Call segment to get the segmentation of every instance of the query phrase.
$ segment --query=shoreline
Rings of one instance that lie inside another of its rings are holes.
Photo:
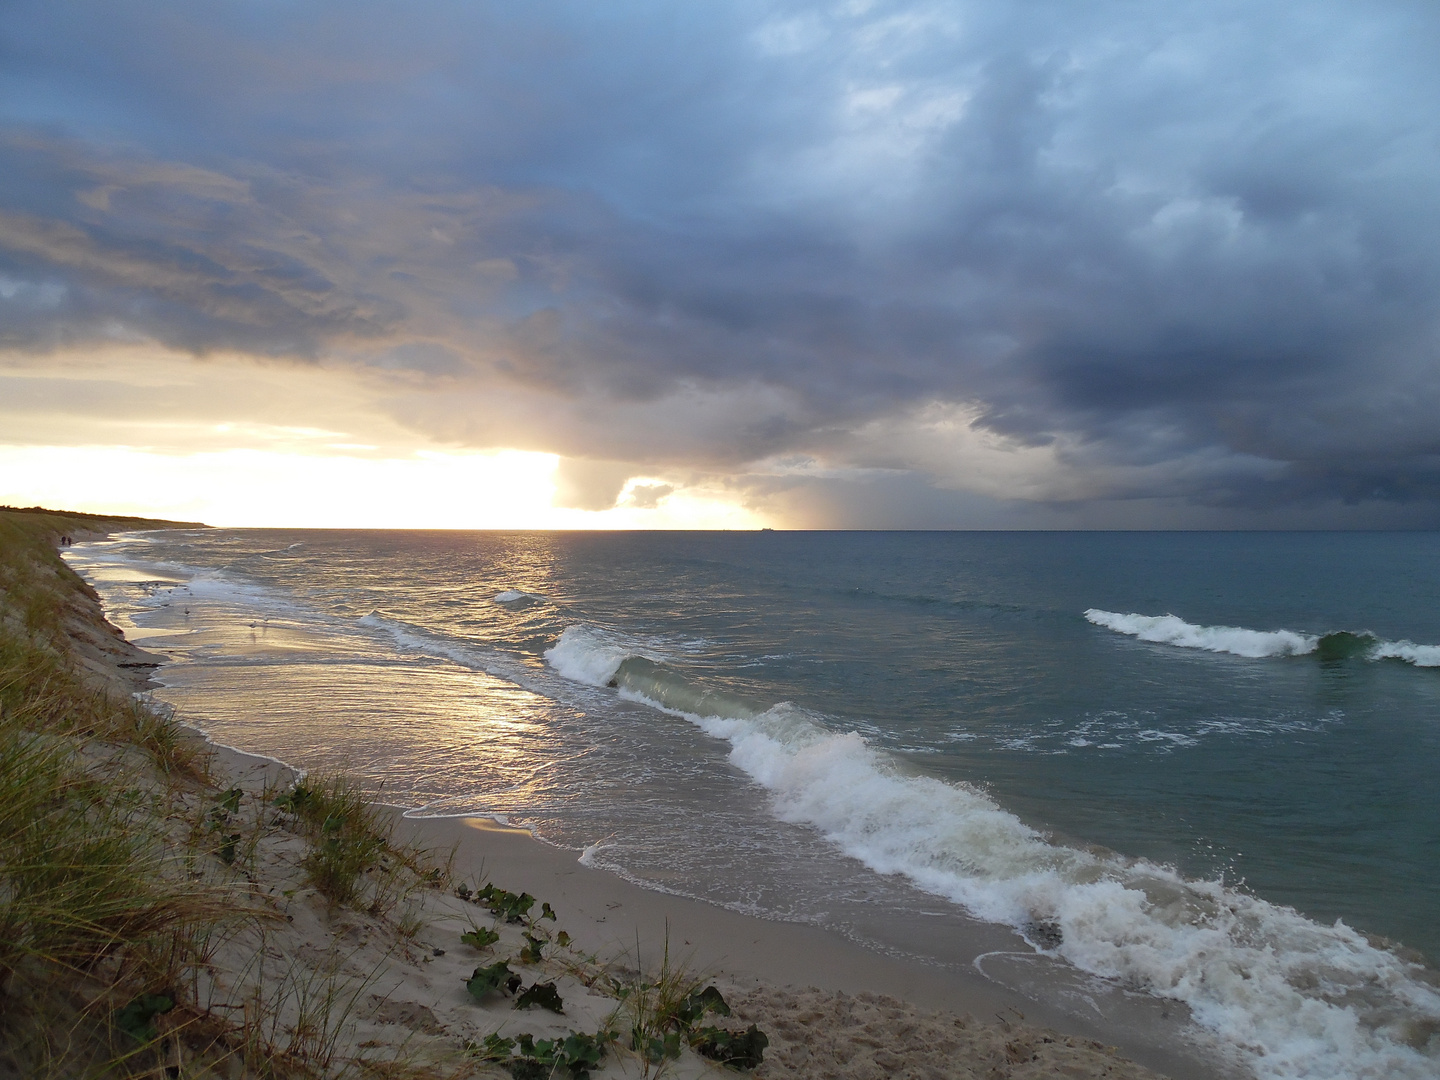
[[[525,891],[554,903],[577,947],[611,964],[633,964],[637,945],[646,969],[655,966],[669,941],[670,956],[722,982],[727,997],[792,997],[798,1011],[818,1017],[857,996],[877,998],[890,1013],[889,1027],[899,1031],[922,1021],[945,1028],[961,1024],[1003,1047],[1030,1039],[1038,1047],[1062,1047],[1088,1060],[1068,1060],[1063,1071],[1002,1072],[994,1075],[1151,1076],[1162,1073],[1176,1080],[1217,1080],[1250,1075],[1189,1043],[1175,1005],[1132,995],[1126,1020],[1092,1019],[1036,1001],[986,978],[977,963],[988,956],[1007,963],[1039,963],[1040,981],[1062,975],[1069,966],[1017,951],[1029,949],[1009,928],[977,923],[953,943],[958,956],[976,957],[975,972],[950,970],[880,953],[816,926],[767,920],[701,901],[646,888],[580,862],[581,853],[555,846],[525,831],[484,818],[406,817],[404,807],[384,807],[403,842],[456,851],[455,876],[480,884],[485,877],[506,890]],[[162,657],[139,649],[109,623],[97,602],[93,616],[113,635],[86,667],[109,669],[118,689],[133,694]],[[223,786],[230,782],[256,790],[256,777],[265,777],[262,787],[294,767],[264,756],[210,742],[205,733],[189,726],[216,756]],[[1077,1002],[1085,996],[1081,978],[1069,969]],[[776,1072],[763,1066],[759,1075],[805,1075],[809,1072]],[[415,1002],[437,1016],[438,1002]]]
[[[455,878],[529,893],[553,903],[578,948],[608,964],[634,967],[637,948],[644,969],[654,968],[664,954],[720,985],[726,996],[767,991],[815,994],[876,994],[915,1010],[996,1028],[1003,1033],[1027,1033],[1078,1040],[1114,1063],[1132,1063],[1145,1071],[1134,1075],[1182,1080],[1241,1080],[1251,1074],[1190,1042],[1198,1033],[1176,1017],[1180,1006],[1146,996],[1132,996],[1129,1023],[1099,1016],[1095,1021],[1024,995],[985,977],[882,953],[819,926],[763,918],[700,900],[648,888],[582,862],[583,852],[544,841],[527,830],[483,816],[410,817],[411,808],[378,802],[374,806],[393,820],[399,842],[431,850],[455,851]],[[262,775],[272,783],[278,774],[299,775],[299,767],[269,756],[213,742],[201,729],[183,725],[216,756],[222,786]],[[1007,926],[975,923],[983,938],[962,943],[978,956],[1009,955],[1024,942]],[[1050,961],[1051,970],[1065,971],[1064,962]]]
[[[838,994],[879,996],[909,1015],[898,1027],[929,1014],[952,1026],[957,1018],[971,1027],[992,1030],[1007,1043],[1020,1038],[1073,1040],[1096,1059],[1097,1072],[1071,1061],[1065,1071],[1014,1075],[1055,1076],[1131,1076],[1148,1080],[1238,1080],[1249,1073],[1164,1042],[1184,1035],[1155,1016],[1154,999],[1146,998],[1137,1013],[1154,1023],[1150,1031],[1121,1029],[1113,1021],[1096,1024],[1035,1001],[977,975],[969,978],[913,960],[878,953],[821,927],[760,918],[706,902],[646,888],[580,862],[582,853],[541,840],[527,830],[483,817],[406,817],[407,807],[373,803],[394,821],[398,841],[431,850],[455,851],[454,874],[458,880],[493,883],[511,891],[529,893],[552,904],[579,950],[610,966],[633,970],[638,947],[641,969],[658,969],[662,955],[719,986],[728,1000],[759,994],[801,995],[811,1007]],[[189,728],[213,750],[226,781],[254,786],[254,777],[296,772],[296,767],[269,757],[211,742],[199,729]],[[995,927],[996,935],[1012,936],[1007,928]]]

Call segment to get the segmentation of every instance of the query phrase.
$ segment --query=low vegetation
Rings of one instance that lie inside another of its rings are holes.
[[[206,785],[205,754],[173,725],[133,701],[87,681],[72,661],[69,643],[74,624],[96,600],[86,585],[54,555],[56,538],[117,524],[69,516],[0,511],[0,1069],[35,1078],[153,1067],[161,1051],[157,1020],[174,1011],[198,937],[236,917],[236,908],[215,890],[188,877],[173,857],[165,825],[171,790]],[[123,519],[123,527],[144,527],[152,523]]]

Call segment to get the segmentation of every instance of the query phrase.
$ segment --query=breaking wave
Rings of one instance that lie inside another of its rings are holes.
[[[687,720],[731,745],[729,759],[769,791],[777,817],[809,827],[880,874],[901,874],[921,888],[959,903],[980,918],[1014,926],[1039,949],[1057,953],[1085,971],[1188,1004],[1197,1023],[1244,1051],[1261,1078],[1433,1079],[1440,1064],[1440,993],[1426,981],[1427,970],[1375,944],[1340,921],[1329,927],[1217,881],[1190,881],[1168,866],[1055,844],[971,785],[910,774],[856,732],[835,732],[818,716],[788,702],[769,706],[698,686],[641,643],[592,626],[571,626],[545,655],[559,675],[595,686],[605,686]],[[1242,631],[1199,639],[1245,647],[1282,648],[1279,636]]]
[[[1133,613],[1125,614],[1092,608],[1083,615],[1093,624],[1149,642],[1255,658],[1315,655],[1322,660],[1357,658],[1372,661],[1395,659],[1420,667],[1440,667],[1440,646],[1415,644],[1407,641],[1386,641],[1369,632],[1334,631],[1319,636],[1287,630],[1264,631],[1230,626],[1204,626],[1189,623],[1173,615],[1151,616]]]

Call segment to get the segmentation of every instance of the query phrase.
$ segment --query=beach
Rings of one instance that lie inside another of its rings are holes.
[[[980,978],[964,981],[874,953],[816,928],[763,920],[642,888],[581,864],[579,854],[538,842],[527,833],[484,818],[401,820],[399,839],[424,850],[454,852],[453,876],[476,887],[487,882],[550,904],[573,944],[560,959],[527,973],[527,981],[554,976],[566,1004],[564,1017],[515,1016],[504,998],[482,1008],[465,993],[465,980],[477,963],[523,943],[516,932],[483,954],[458,943],[477,918],[475,906],[451,894],[431,893],[407,916],[424,924],[399,951],[383,922],[334,908],[306,891],[284,844],[260,854],[253,887],[265,896],[295,892],[281,906],[288,924],[268,932],[266,947],[278,958],[312,957],[321,971],[341,952],[349,974],[370,982],[347,1033],[357,1054],[386,1047],[432,1057],[442,1067],[459,1047],[495,1032],[550,1038],[603,1025],[618,1003],[563,969],[581,956],[623,981],[641,971],[654,975],[665,962],[722,991],[738,1026],[755,1023],[771,1040],[757,1077],[1027,1077],[1199,1078],[1227,1075],[1219,1066],[1156,1044],[1157,1030],[1103,1028],[1051,1013]],[[216,747],[219,783],[241,787],[254,798],[285,786],[288,770],[266,759]],[[717,1075],[715,1066],[689,1054],[671,1064],[672,1076]],[[609,1069],[626,1076],[642,1066],[621,1057]],[[249,956],[249,940],[237,946],[238,956]]]
[[[570,860],[661,895],[838,941],[907,967],[885,985],[933,1007],[993,1017],[973,993],[1010,1004],[1032,1022],[1094,1038],[1166,1073],[1217,1060],[1262,1080],[1428,1080],[1436,1071],[1433,892],[1431,768],[1440,757],[1433,719],[1434,613],[1404,583],[1434,571],[1427,535],[463,533],[214,529],[119,535],[66,553],[103,595],[112,621],[146,649],[167,656],[152,697],[216,740],[324,774],[344,771],[370,799],[404,807],[408,819],[494,818],[524,830]],[[1319,591],[1309,567],[1326,560],[1358,568]]]
[[[204,530],[128,534],[72,548],[65,557],[100,589],[112,621],[166,664],[153,670],[155,703],[215,740],[328,776],[344,774],[366,798],[399,808],[403,835],[474,837],[454,821],[485,818],[516,828],[569,875],[639,887],[627,926],[568,932],[600,949],[662,955],[665,923],[690,905],[717,926],[743,916],[778,931],[682,932],[696,963],[786,986],[886,993],[933,1010],[1031,1023],[1104,1044],[1166,1075],[1416,1078],[1433,1076],[1435,996],[1427,948],[1427,811],[1396,815],[1393,800],[1421,791],[1430,741],[1429,617],[1377,569],[1402,558],[1422,572],[1428,549],[1423,538],[885,535],[686,536]],[[1317,597],[1299,568],[1326,551],[1378,568]],[[1115,613],[1158,606],[1211,614],[1212,625]],[[1219,592],[1240,556],[1254,565],[1254,589]],[[1325,631],[1370,622],[1368,636]]]
[[[203,963],[190,972],[194,994],[155,1021],[165,1053],[200,1075],[250,1075],[233,1040],[264,1036],[276,1059],[301,1062],[317,1076],[405,1067],[407,1076],[482,1075],[507,1068],[481,1051],[487,1037],[552,1039],[574,1033],[615,1033],[598,1075],[715,1075],[720,1066],[684,1044],[650,1062],[630,1046],[636,988],[683,983],[695,990],[714,984],[732,1011],[720,1025],[738,1036],[753,1025],[768,1039],[756,1076],[1173,1077],[1177,1080],[1243,1075],[1200,1047],[1188,1045],[1181,1011],[1139,996],[1128,1020],[1095,1019],[1039,1002],[990,980],[979,963],[967,975],[868,949],[820,927],[761,918],[637,885],[588,864],[590,852],[540,842],[525,831],[482,816],[408,818],[400,807],[371,807],[388,846],[345,903],[324,895],[313,877],[318,838],[282,807],[305,785],[319,783],[270,758],[212,744],[191,732],[176,760],[204,763],[191,781],[160,774],[124,745],[82,743],[85,767],[156,800],[159,829],[197,887],[222,890],[232,918],[210,936]],[[63,626],[77,672],[118,699],[141,691],[162,658],[125,640],[88,591],[69,594]],[[516,1008],[505,992],[477,996],[465,985],[478,968],[503,960],[529,985],[555,984],[564,1012]],[[1006,928],[976,923],[975,932],[948,944],[961,956],[1013,962],[1036,951]],[[546,904],[554,919],[504,920],[474,900],[486,884]],[[494,926],[500,940],[477,947],[460,942],[461,934]],[[521,962],[527,944],[541,953]]]

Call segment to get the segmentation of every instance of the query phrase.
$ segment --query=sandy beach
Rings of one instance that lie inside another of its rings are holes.
[[[428,892],[409,916],[422,926],[398,951],[383,922],[335,909],[304,887],[299,846],[284,839],[262,838],[254,887],[265,898],[281,897],[286,924],[268,930],[265,947],[278,958],[314,957],[321,969],[346,947],[345,967],[355,978],[371,978],[370,1004],[356,1009],[350,1038],[357,1049],[406,1048],[445,1062],[457,1047],[496,1031],[546,1038],[602,1026],[618,1004],[567,967],[581,960],[589,972],[602,970],[623,981],[640,969],[653,976],[668,950],[669,963],[718,988],[733,1008],[734,1027],[756,1024],[771,1040],[758,1077],[1155,1077],[1189,1080],[1226,1075],[1218,1066],[1159,1043],[1175,1026],[1157,1024],[1158,1010],[1139,1008],[1131,1030],[1091,1023],[1036,1005],[977,976],[967,979],[880,955],[813,927],[762,920],[691,900],[647,890],[582,864],[580,854],[543,844],[525,832],[484,818],[405,819],[393,808],[400,840],[431,852],[454,852],[453,878],[472,887],[488,882],[552,905],[557,917],[552,933],[564,929],[573,944],[525,975],[527,982],[553,977],[566,1003],[563,1019],[528,1010],[520,1020],[504,998],[482,1007],[466,994],[465,981],[476,965],[524,946],[518,929],[499,925],[502,941],[482,952],[458,943],[461,934],[490,915],[452,894]],[[217,748],[217,775],[251,794],[251,804],[265,815],[263,794],[285,786],[287,769],[228,748]],[[674,1075],[713,1075],[715,1066],[689,1053],[670,1065]],[[624,1075],[642,1066],[621,1057],[608,1066]],[[996,927],[994,941],[973,942],[971,947],[999,944],[1008,933]],[[234,946],[238,959],[255,944],[244,937]]]
[[[170,750],[168,760],[190,762],[189,771],[157,768],[139,745],[84,737],[75,748],[85,771],[134,806],[149,805],[167,871],[224,908],[211,916],[170,1008],[150,1018],[147,1053],[158,1054],[155,1076],[524,1076],[538,1053],[549,1075],[728,1076],[714,1041],[762,1033],[763,1059],[749,1071],[757,1077],[1171,1078],[1201,1080],[1242,1075],[1188,1035],[1184,1012],[1148,997],[1084,980],[1057,960],[1040,955],[1009,929],[975,922],[946,943],[955,963],[944,969],[869,950],[822,928],[763,919],[638,886],[586,864],[585,852],[558,848],[489,818],[407,818],[400,807],[353,805],[372,847],[341,890],[323,880],[323,859],[343,848],[349,827],[337,817],[314,817],[317,792],[355,792],[341,775],[302,775],[281,762],[210,743],[200,732],[181,728],[188,749]],[[74,579],[59,616],[74,672],[117,702],[141,695],[161,657],[138,648],[105,619],[98,598]],[[601,1059],[565,1068],[544,1055],[570,1036],[595,1036]],[[711,985],[726,1003],[677,1022],[675,1008]],[[992,981],[986,973],[1003,964],[1012,988],[1025,969],[1048,1005]],[[84,994],[103,1007],[110,993],[88,976]],[[482,971],[506,975],[489,986]]]

